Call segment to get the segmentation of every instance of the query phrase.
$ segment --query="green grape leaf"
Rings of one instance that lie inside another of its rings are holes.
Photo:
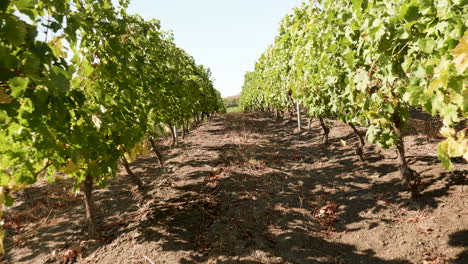
[[[31,9],[35,9],[34,8],[37,2],[37,0],[13,0],[12,3],[13,4],[19,9],[17,10],[23,11]]]
[[[18,65],[18,61],[17,57],[13,56],[8,48],[4,47],[0,44],[0,67],[2,67],[8,69],[16,68]]]
[[[50,75],[52,83],[56,89],[56,91],[60,92],[60,93],[68,91],[70,88],[70,83],[69,76],[68,72],[67,72],[61,68],[56,66],[55,65],[52,69],[51,75]]]
[[[363,0],[352,0],[353,8],[354,12],[356,12],[359,16],[361,13],[361,9]]]
[[[428,93],[428,94],[432,95],[436,90],[440,88],[445,89],[448,85],[448,83],[450,75],[450,62],[446,60],[443,60],[437,67],[435,71],[435,77],[432,81],[429,88]]]
[[[433,52],[436,46],[436,44],[435,40],[431,38],[426,38],[428,39],[420,39],[419,43],[421,51],[426,52],[424,53],[429,53],[429,54]]]
[[[10,182],[10,178],[8,174],[2,171],[0,171],[0,186],[5,186]]]
[[[26,23],[18,19],[16,16],[8,14],[0,14],[0,19],[2,16],[5,21],[1,32],[0,33],[0,37],[8,41],[14,45],[21,45],[25,43],[28,32]]]
[[[445,169],[450,170],[453,168],[453,165],[451,161],[450,157],[447,152],[448,146],[448,142],[446,141],[442,141],[444,142],[439,143],[437,147],[438,153],[438,157]]]
[[[411,1],[402,8],[399,15],[400,18],[405,20],[408,22],[414,21],[418,20],[421,16],[420,12],[419,14],[419,9],[417,5],[417,1]]]
[[[448,104],[448,105],[443,107],[440,111],[442,118],[443,116],[444,121],[443,121],[445,125],[449,126],[449,125],[454,123],[460,121],[460,119],[458,113],[458,107],[452,104]]]
[[[15,98],[19,98],[23,93],[26,89],[29,83],[29,79],[28,78],[16,77],[14,78],[9,80],[8,83],[9,86],[11,90],[11,96]]]

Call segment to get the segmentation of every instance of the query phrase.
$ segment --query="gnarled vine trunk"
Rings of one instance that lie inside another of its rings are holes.
[[[122,162],[126,171],[128,175],[129,176],[130,176],[132,183],[136,185],[139,192],[142,193],[143,193],[143,185],[144,185],[140,178],[134,174],[130,168],[129,164],[125,157],[122,157]]]
[[[93,179],[92,175],[88,174],[87,173],[85,180],[82,185],[82,191],[84,195],[85,208],[86,214],[87,225],[88,233],[88,237],[91,239],[100,239],[101,236],[97,229],[96,216],[96,214],[94,204],[92,200],[93,180]]]
[[[329,143],[329,134],[330,130],[326,125],[323,119],[324,118],[319,118],[321,126],[324,132],[324,135],[323,144],[328,145]]]
[[[394,130],[397,135],[399,139],[398,143],[396,145],[396,149],[399,168],[401,177],[405,185],[409,187],[411,193],[411,197],[414,199],[420,196],[419,188],[420,190],[421,180],[419,174],[415,171],[410,168],[405,155],[405,151],[403,133],[403,124],[401,124],[397,111],[395,111],[394,116]]]
[[[152,149],[156,156],[159,164],[162,169],[164,166],[163,157],[161,153],[158,149],[155,140],[153,138],[149,138],[150,143],[152,147]]]
[[[275,119],[276,121],[280,121],[281,120],[280,111],[281,110],[276,110],[275,113]]]
[[[186,131],[185,122],[184,120],[182,123],[182,139],[185,139],[186,135]]]
[[[302,127],[301,120],[301,115],[300,106],[299,102],[296,103],[297,111],[296,109],[297,114],[298,130],[300,132]]]
[[[168,126],[171,133],[172,139],[171,147],[174,147],[177,143],[177,141],[176,136],[174,131],[174,127],[171,123],[167,123]]]
[[[348,123],[348,124],[352,129],[356,136],[358,137],[359,141],[359,146],[355,148],[357,149],[355,151],[356,153],[359,157],[362,162],[366,161],[365,160],[363,154],[363,149],[365,145],[365,143],[364,139],[357,129],[352,123]]]
[[[190,122],[188,119],[185,123],[184,121],[185,126],[184,127],[186,136],[187,135],[188,135],[190,131],[189,132]]]

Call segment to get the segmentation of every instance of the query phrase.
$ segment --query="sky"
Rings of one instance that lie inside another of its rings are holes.
[[[256,61],[269,44],[273,43],[281,19],[295,7],[300,5],[301,0],[132,0],[128,11],[133,14],[139,14],[146,19],[156,18],[161,21],[162,30],[173,30],[176,44],[193,56],[198,64],[202,64],[211,69],[215,80],[215,88],[219,90],[223,97],[239,94],[242,88],[245,72],[253,70]]]

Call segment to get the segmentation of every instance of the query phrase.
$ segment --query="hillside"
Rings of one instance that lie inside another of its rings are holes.
[[[239,107],[240,95],[234,95],[236,96],[231,96],[223,98],[223,101],[226,108],[233,107]]]

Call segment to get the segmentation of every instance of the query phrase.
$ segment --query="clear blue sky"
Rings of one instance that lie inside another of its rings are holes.
[[[163,30],[170,30],[174,32],[176,44],[193,56],[198,64],[203,64],[212,70],[216,88],[221,92],[223,97],[240,93],[245,72],[253,70],[254,62],[274,39],[281,20],[292,8],[300,4],[302,0],[131,0],[130,13],[137,13],[146,19],[153,18],[160,19]]]

